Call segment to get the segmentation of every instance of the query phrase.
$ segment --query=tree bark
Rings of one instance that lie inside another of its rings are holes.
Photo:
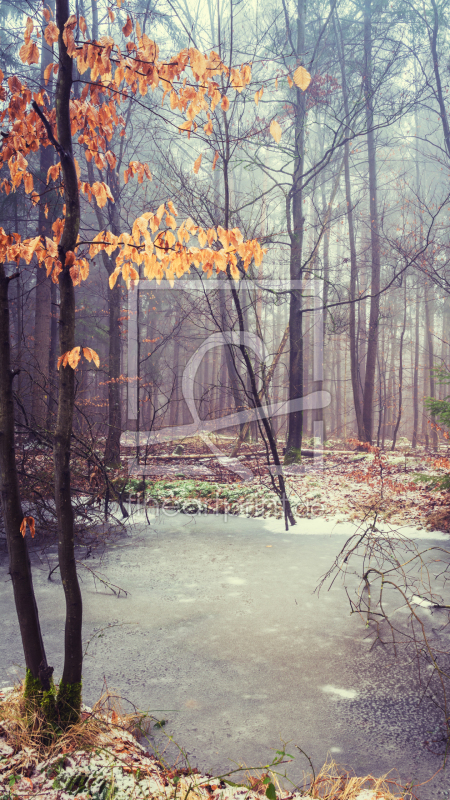
[[[74,521],[71,497],[70,455],[74,405],[74,370],[68,365],[60,368],[58,406],[54,446],[55,498],[58,526],[58,545],[59,565],[66,603],[66,613],[63,673],[58,694],[58,705],[62,720],[68,724],[78,719],[81,705],[82,647],[82,601],[76,567],[74,547]],[[59,276],[60,298],[59,338],[61,355],[75,347],[75,292],[69,269],[65,262],[67,252],[75,250],[80,225],[80,208],[77,176],[73,154],[70,119],[70,96],[72,84],[72,59],[68,54],[63,38],[64,25],[69,16],[69,0],[56,0],[56,22],[59,29],[59,69],[56,90],[56,117],[59,152],[64,183],[64,197],[66,209],[64,229],[58,249],[62,270]]]
[[[418,288],[416,298],[415,321],[415,334],[414,357],[413,390],[413,423],[412,444],[412,448],[416,449],[418,440],[419,418],[419,348],[420,328],[419,324],[420,316],[420,299],[419,290]]]
[[[356,252],[355,233],[350,173],[350,146],[347,140],[344,145],[344,172],[350,256],[349,319],[349,332],[351,379],[356,420],[359,440],[364,441],[364,428],[362,414],[358,353],[356,318],[356,287],[358,271]],[[340,66],[345,118],[350,119],[347,81],[346,80],[345,57],[342,32],[339,20],[336,15],[336,23],[335,28]],[[350,131],[346,129],[346,136]]]
[[[406,328],[407,306],[407,296],[406,292],[407,288],[406,274],[404,278],[405,283],[404,290],[404,305],[403,326],[402,328],[399,346],[399,379],[398,402],[398,412],[393,434],[393,438],[391,450],[395,450],[397,436],[402,415],[403,382],[403,342]]]
[[[0,486],[2,515],[6,532],[10,571],[26,666],[35,681],[40,681],[43,689],[49,689],[49,678],[53,669],[48,667],[41,632],[32,579],[31,567],[26,540],[20,532],[23,516],[16,463],[15,446],[14,404],[12,386],[15,373],[11,368],[10,330],[9,315],[8,291],[11,278],[5,275],[4,265],[0,262]],[[18,278],[17,272],[13,278]]]
[[[433,297],[429,298],[428,285],[426,281],[425,286],[425,305],[426,333],[428,364],[428,369],[430,392],[430,397],[435,398],[434,362],[433,332],[434,322],[434,308]],[[434,449],[438,449],[438,439],[436,427],[436,419],[432,414],[431,419],[431,442]]]
[[[303,276],[302,261],[303,239],[303,192],[302,188],[304,164],[304,148],[306,108],[305,93],[296,86],[296,95],[294,129],[294,166],[292,186],[287,199],[286,210],[288,231],[290,240],[290,281],[301,281]],[[304,392],[303,379],[303,333],[302,294],[300,288],[291,290],[289,316],[289,400],[294,400],[303,396]],[[290,412],[288,419],[288,433],[285,460],[286,465],[300,460],[303,432],[303,410]],[[305,45],[305,0],[297,0],[297,41],[296,54],[298,63],[303,64]]]
[[[45,266],[38,268],[35,300],[36,304],[34,338],[34,372],[32,388],[32,420],[39,427],[45,427],[48,419],[48,406],[50,389],[49,384],[49,358],[51,330],[51,282],[46,275]],[[38,224],[38,234],[52,239],[52,225],[54,215],[47,200],[47,217],[45,213],[46,203],[41,200],[39,205]],[[39,167],[40,177],[44,186],[46,185],[48,169],[54,164],[54,149],[50,144],[46,147],[41,147],[39,156],[40,160]],[[47,44],[42,36],[40,75],[41,86],[45,86],[44,75],[45,69],[53,60],[53,48]],[[52,86],[50,78],[46,87],[47,93],[51,96]],[[48,5],[53,17],[55,8],[51,0]]]
[[[364,89],[366,110],[368,158],[369,176],[371,251],[371,298],[367,350],[366,368],[362,416],[364,429],[364,441],[372,443],[373,416],[373,401],[378,342],[379,323],[380,259],[380,243],[378,217],[376,161],[376,150],[373,126],[374,115],[372,81],[372,32],[371,17],[372,13],[371,0],[365,0],[364,9]]]

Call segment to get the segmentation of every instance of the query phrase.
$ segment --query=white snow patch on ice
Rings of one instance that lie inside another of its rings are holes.
[[[339,688],[329,684],[321,687],[322,691],[329,694],[332,694],[344,699],[354,699],[358,696],[358,692],[353,689],[345,689]]]

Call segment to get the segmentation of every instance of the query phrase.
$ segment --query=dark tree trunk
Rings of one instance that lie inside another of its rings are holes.
[[[414,359],[413,388],[413,423],[412,446],[415,450],[417,446],[419,423],[419,348],[420,328],[419,324],[420,316],[420,298],[419,291],[418,289],[416,299],[415,322],[415,336]]]
[[[372,443],[373,416],[373,402],[378,343],[380,290],[380,241],[378,219],[376,163],[376,149],[373,128],[374,113],[373,106],[372,73],[372,30],[371,19],[372,11],[371,0],[365,0],[364,11],[364,55],[365,59],[364,70],[364,89],[366,108],[369,179],[371,247],[371,298],[367,350],[366,369],[364,389],[363,410],[364,441]]]
[[[26,540],[19,531],[23,518],[15,456],[14,423],[14,408],[12,384],[15,373],[11,370],[10,336],[8,290],[11,279],[5,275],[4,265],[0,263],[0,484],[2,516],[6,532],[10,571],[26,666],[35,681],[41,681],[42,688],[49,689],[48,680],[51,674],[47,664],[32,581],[32,575]],[[18,278],[18,272],[13,277]]]
[[[407,281],[406,276],[404,278],[405,284],[403,325],[399,345],[399,380],[398,403],[398,412],[395,427],[393,432],[392,451],[396,450],[395,449],[397,436],[401,420],[402,414],[403,383],[403,342],[406,328],[407,306],[407,296],[406,292],[407,286]]]
[[[295,162],[292,186],[288,196],[286,212],[290,242],[290,281],[301,281],[303,277],[302,261],[303,239],[303,193],[302,189],[304,162],[304,148],[306,107],[305,94],[300,88],[296,87],[295,117],[294,124],[294,154]],[[302,296],[300,288],[295,288],[290,295],[289,324],[290,349],[289,354],[289,400],[294,400],[303,396],[303,329]],[[303,410],[290,412],[288,419],[288,433],[286,449],[285,463],[289,464],[300,460],[303,431]],[[305,47],[305,0],[297,0],[297,61],[303,63]]]
[[[45,267],[43,265],[37,272],[35,325],[34,334],[34,378],[32,388],[32,420],[40,427],[45,427],[47,423],[50,388],[49,383],[49,358],[51,330],[51,282],[46,275]],[[46,202],[41,201],[39,205],[38,232],[41,236],[52,238],[52,226],[54,215],[48,208],[46,217],[45,212]],[[40,158],[39,169],[42,186],[46,185],[48,169],[54,164],[54,148],[50,145],[40,149]],[[48,45],[42,36],[40,75],[41,86],[45,86],[44,75],[45,69],[53,60],[53,48]],[[51,97],[52,91],[51,78],[46,87],[47,92]],[[50,1],[48,5],[54,17],[54,2]]]
[[[430,391],[430,397],[435,398],[435,381],[433,369],[434,365],[433,329],[434,325],[434,306],[433,297],[429,298],[428,285],[426,281],[425,286],[425,307],[426,329],[427,352],[428,360],[428,368]],[[434,449],[438,449],[438,439],[436,425],[436,418],[431,415],[431,442]]]
[[[58,694],[58,704],[62,720],[67,723],[78,720],[81,704],[82,648],[82,601],[76,567],[74,545],[74,521],[71,497],[70,455],[74,405],[74,370],[68,365],[60,368],[58,407],[54,445],[55,498],[58,526],[58,545],[59,565],[66,603],[64,666]],[[69,16],[69,0],[56,0],[56,22],[59,29],[59,70],[56,91],[56,119],[61,167],[64,181],[65,225],[58,249],[62,270],[59,276],[60,298],[59,338],[61,355],[75,347],[75,292],[69,268],[65,263],[67,251],[75,251],[80,221],[80,209],[77,174],[73,155],[69,109],[72,80],[72,60],[68,53],[62,37],[65,23]]]
[[[350,282],[349,329],[350,351],[351,380],[358,435],[360,441],[364,441],[364,430],[362,414],[358,352],[358,338],[356,323],[356,287],[358,271],[356,252],[355,235],[350,173],[350,149],[348,140],[344,146],[344,171],[348,229],[349,233],[350,265]],[[346,76],[344,47],[341,28],[338,19],[335,28],[340,66],[344,107],[346,119],[350,117]],[[346,136],[351,132],[346,129]],[[336,34],[339,27],[339,35]]]

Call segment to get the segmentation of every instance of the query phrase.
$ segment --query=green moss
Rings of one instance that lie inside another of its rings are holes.
[[[66,684],[62,682],[59,684],[56,704],[58,716],[58,722],[61,728],[65,729],[71,725],[75,724],[80,720],[81,706],[82,681],[78,683]]]
[[[302,459],[301,454],[301,450],[296,448],[291,448],[285,453],[284,464],[286,466],[296,463],[301,463]]]
[[[55,714],[55,710],[56,690],[52,679],[50,679],[50,689],[45,691],[39,678],[35,678],[29,669],[27,668],[24,686],[24,696],[27,708],[30,712],[37,707],[42,710],[47,721],[53,721]]]
[[[26,674],[24,686],[24,698],[30,700],[39,699],[42,697],[43,689],[40,679],[34,677],[30,669],[26,669]]]
[[[39,678],[35,678],[29,669],[27,669],[24,685],[25,713],[29,720],[30,725],[34,724],[35,719],[34,714],[37,710],[41,711],[48,725],[48,735],[51,739],[54,725],[56,710],[56,689],[52,679],[50,678],[50,689],[45,691]],[[47,733],[43,730],[43,736],[46,737]]]

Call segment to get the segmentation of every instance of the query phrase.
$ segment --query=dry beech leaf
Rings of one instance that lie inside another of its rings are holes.
[[[222,110],[226,112],[229,108],[230,104],[228,97],[224,96],[222,97],[221,106]]]
[[[48,45],[51,46],[58,41],[59,35],[59,30],[55,22],[51,21],[46,27],[44,31],[44,37]]]
[[[39,63],[39,51],[35,42],[29,42],[28,44],[24,44],[20,49],[19,56],[22,62],[30,65],[34,63]]]
[[[278,122],[275,119],[271,121],[270,128],[270,133],[277,143],[279,143],[282,135],[282,130]]]
[[[202,154],[200,154],[196,160],[194,164],[193,170],[195,174],[198,174],[200,167],[202,159]]]
[[[131,33],[133,29],[132,19],[128,16],[127,17],[127,21],[125,25],[123,26],[122,31],[125,37],[128,37]]]
[[[32,516],[24,517],[20,527],[20,531],[23,537],[25,537],[27,524],[29,525],[31,537],[34,538],[35,534],[35,521]]]
[[[100,365],[100,360],[98,355],[93,349],[88,347],[84,347],[83,350],[83,354],[85,358],[89,361],[93,361],[96,366],[99,367]]]
[[[219,153],[220,152],[216,151],[214,157],[212,165],[212,170],[215,170],[217,162],[219,158]]]
[[[307,70],[303,66],[299,66],[293,74],[293,79],[295,84],[304,91],[307,89],[311,81],[311,76]]]

